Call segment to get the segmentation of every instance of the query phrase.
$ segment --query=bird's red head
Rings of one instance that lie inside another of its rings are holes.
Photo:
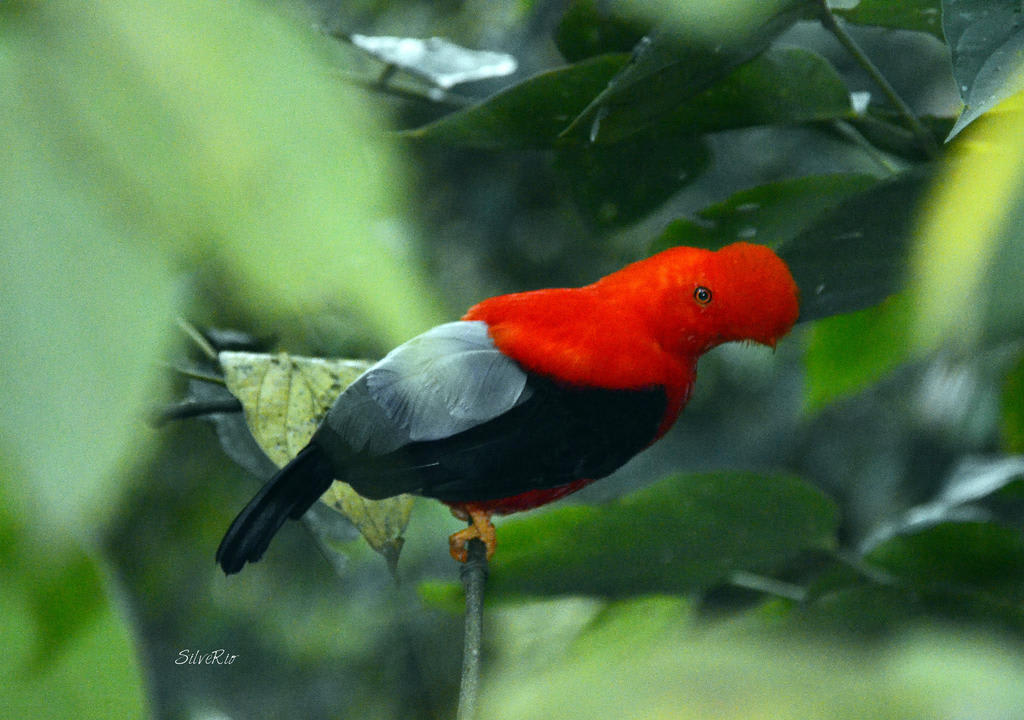
[[[740,242],[726,246],[716,251],[685,247],[672,248],[626,268],[602,281],[616,284],[623,282],[634,285],[636,294],[644,292],[657,304],[650,314],[657,322],[657,332],[663,345],[685,355],[696,355],[724,342],[746,340],[773,347],[792,328],[799,314],[798,289],[786,264],[770,249],[761,245]]]
[[[798,316],[797,286],[784,262],[768,247],[738,242],[716,251],[679,246],[632,264],[584,288],[552,289],[498,296],[474,306],[463,319],[485,321],[498,348],[528,370],[575,384],[611,388],[629,388],[663,385],[676,387],[681,398],[692,382],[698,356],[723,342],[746,340],[772,346],[791,329]]]

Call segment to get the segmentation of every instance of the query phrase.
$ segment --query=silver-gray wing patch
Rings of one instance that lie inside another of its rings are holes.
[[[383,454],[410,442],[442,439],[464,431],[501,415],[528,397],[527,376],[519,366],[495,347],[487,332],[487,324],[480,321],[458,321],[436,327],[398,347],[369,369],[344,392],[328,414],[327,423],[352,450]]]

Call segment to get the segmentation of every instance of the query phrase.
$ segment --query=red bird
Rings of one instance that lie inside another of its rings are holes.
[[[670,428],[689,399],[700,355],[723,342],[747,340],[774,347],[798,317],[798,289],[785,263],[765,246],[738,242],[714,252],[679,246],[632,264],[585,287],[540,290],[495,297],[477,304],[459,321],[438,326],[396,348],[347,387],[333,405],[308,445],[264,486],[232,523],[217,551],[217,561],[228,575],[259,559],[286,518],[299,519],[337,477],[368,498],[378,499],[409,492],[439,499],[472,525],[450,537],[452,557],[465,561],[468,540],[483,539],[489,558],[496,546],[491,514],[506,514],[546,504],[607,475],[662,436]]]

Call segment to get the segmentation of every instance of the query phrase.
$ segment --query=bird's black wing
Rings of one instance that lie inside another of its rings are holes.
[[[344,480],[366,497],[384,497],[402,492],[412,492],[450,502],[472,502],[512,496],[529,490],[558,487],[579,479],[596,479],[608,475],[656,439],[668,401],[663,389],[613,390],[567,386],[539,376],[528,375],[527,398],[499,416],[448,437],[409,443],[382,456],[363,453],[351,457]]]

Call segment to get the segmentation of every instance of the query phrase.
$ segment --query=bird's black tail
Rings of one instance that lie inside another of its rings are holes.
[[[232,574],[241,570],[247,562],[255,562],[261,558],[273,537],[287,519],[299,519],[332,484],[333,472],[322,450],[312,442],[270,479],[234,520],[221,542],[216,554],[216,560],[226,574]]]

